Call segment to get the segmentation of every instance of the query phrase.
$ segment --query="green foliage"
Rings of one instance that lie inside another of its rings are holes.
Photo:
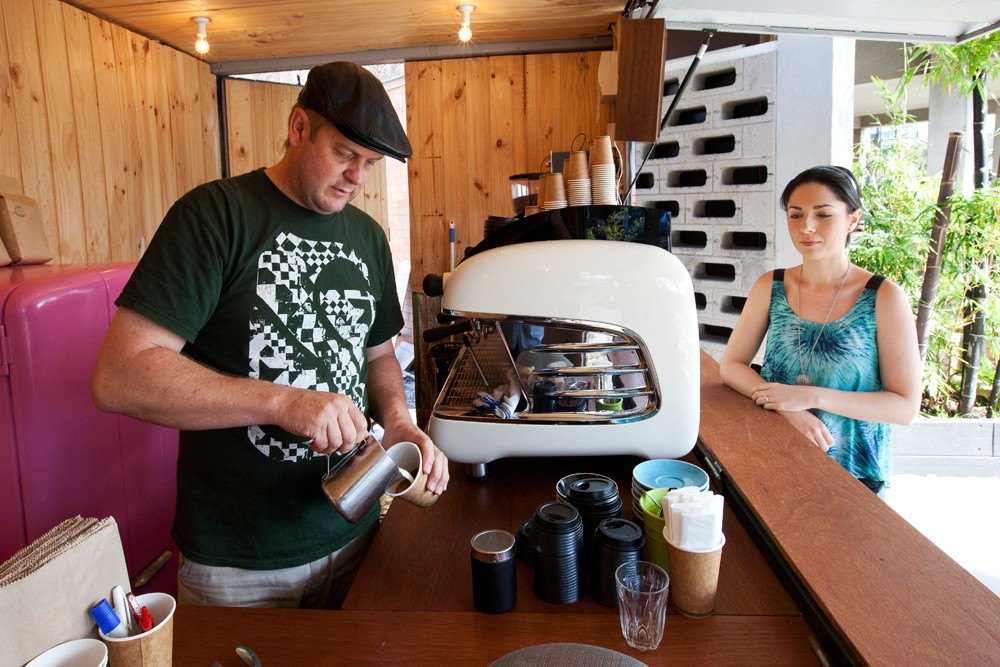
[[[623,207],[609,215],[604,223],[599,222],[593,227],[586,229],[586,235],[587,239],[596,239],[626,241],[632,241],[638,237],[638,229],[645,219],[642,214],[638,214],[635,220],[631,219],[628,208]]]
[[[929,248],[930,231],[937,208],[938,179],[926,175],[925,159],[926,147],[905,132],[893,131],[888,126],[900,126],[912,121],[905,110],[907,76],[898,88],[890,88],[877,80],[890,117],[885,130],[889,140],[858,148],[855,172],[861,184],[865,211],[864,231],[851,246],[852,260],[861,267],[886,276],[901,285],[917,310]],[[971,285],[984,284],[991,299],[970,306],[984,311],[986,344],[978,381],[978,393],[984,398],[989,392],[1000,347],[1000,304],[994,294],[1000,275],[1000,267],[993,258],[1000,245],[1000,187],[952,197],[950,222],[942,257],[942,270],[932,319],[924,371],[923,411],[941,415],[954,415],[961,381],[961,332],[966,323],[967,291]]]
[[[926,147],[907,133],[888,131],[891,127],[903,125],[913,119],[905,112],[905,83],[891,89],[882,81],[874,79],[887,106],[889,119],[886,136],[866,147],[859,147],[855,172],[860,183],[864,212],[863,231],[852,244],[852,260],[871,271],[885,276],[901,285],[908,294],[919,296],[929,244],[929,233],[933,219],[938,181],[926,175],[925,161]]]
[[[910,62],[919,63],[911,69],[924,76],[928,82],[939,83],[947,90],[957,89],[965,95],[971,94],[973,88],[979,88],[981,94],[986,98],[985,80],[1000,78],[1000,32],[995,32],[961,44],[916,44],[907,47],[907,55]]]

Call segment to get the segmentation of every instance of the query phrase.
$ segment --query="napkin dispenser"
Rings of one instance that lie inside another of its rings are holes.
[[[445,278],[441,310],[467,324],[462,347],[433,406],[427,431],[452,461],[480,465],[502,457],[629,454],[652,458],[678,458],[690,452],[697,438],[700,406],[698,333],[692,281],[684,265],[668,251],[652,245],[594,240],[561,240],[514,244],[488,250],[469,257]]]

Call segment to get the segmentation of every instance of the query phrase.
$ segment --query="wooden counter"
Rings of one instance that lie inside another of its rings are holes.
[[[787,664],[815,664],[816,659],[809,643],[811,630],[736,518],[727,512],[723,522],[728,541],[723,552],[715,617],[696,620],[669,613],[663,644],[655,651],[644,653],[629,650],[621,635],[616,609],[600,605],[587,594],[571,605],[550,604],[535,596],[531,567],[517,563],[518,598],[515,608],[503,615],[491,616],[474,612],[471,589],[470,538],[482,530],[497,528],[514,533],[542,502],[555,500],[555,482],[569,473],[588,471],[609,475],[629,494],[632,468],[642,460],[634,457],[504,459],[489,464],[489,477],[478,483],[454,473],[447,493],[430,509],[421,510],[405,503],[393,503],[345,603],[345,611],[389,612],[392,618],[408,610],[440,619],[441,627],[450,627],[456,641],[473,628],[496,643],[491,659],[529,645],[559,641],[590,643],[633,655],[651,665],[685,662],[724,664],[759,662]],[[468,664],[480,664],[487,654],[469,654]],[[633,518],[627,503],[624,517]]]
[[[791,427],[781,416],[762,409],[721,382],[716,361],[702,353],[702,413],[699,445],[724,471],[725,484],[745,500],[767,538],[823,618],[838,635],[848,659],[869,664],[904,665],[947,664],[987,665],[1000,663],[1000,599],[827,456]],[[964,512],[975,508],[955,508]]]
[[[343,607],[356,610],[473,611],[471,586],[470,539],[478,532],[489,529],[503,529],[513,534],[541,503],[556,500],[555,484],[563,476],[578,472],[596,472],[610,476],[628,495],[633,467],[643,459],[634,457],[583,457],[579,458],[556,458],[506,459],[489,463],[489,476],[484,482],[474,482],[454,472],[448,490],[432,508],[422,510],[403,502],[393,503]],[[716,613],[730,615],[799,615],[799,611],[738,522],[728,511],[723,521],[727,540],[723,553]],[[574,605],[547,604],[534,594],[532,568],[519,561],[517,570],[518,596],[514,612],[607,614],[615,621],[616,610],[599,604],[586,594]],[[632,519],[629,496],[625,498],[624,518]]]
[[[723,471],[719,484],[729,495],[723,527],[728,539],[723,554],[716,614],[704,620],[669,614],[664,639],[659,649],[644,653],[629,649],[621,637],[616,611],[585,597],[573,605],[548,604],[534,596],[530,568],[518,563],[518,603],[510,613],[493,616],[473,611],[468,541],[478,531],[496,527],[513,533],[540,503],[555,498],[554,484],[567,473],[590,471],[610,475],[628,495],[631,469],[639,459],[624,457],[510,459],[491,464],[486,482],[467,481],[454,465],[449,490],[433,508],[421,510],[399,501],[392,506],[341,612],[179,607],[175,617],[174,664],[240,664],[232,650],[238,643],[254,647],[265,665],[339,664],[482,665],[519,648],[549,642],[583,642],[630,654],[648,664],[817,664],[811,644],[818,639],[828,650],[827,629],[835,636],[834,661],[895,665],[949,664],[996,665],[1000,654],[1000,600],[775,414],[769,413],[722,385],[715,361],[702,355],[702,410],[699,449]],[[745,505],[754,540],[729,508]],[[795,602],[779,582],[771,564],[789,583]]]
[[[597,645],[625,653],[651,665],[760,664],[815,665],[815,659],[803,637],[804,624],[801,618],[785,616],[717,616],[699,620],[673,615],[667,619],[664,639],[659,650],[644,653],[630,648],[623,642],[616,615],[584,613],[510,613],[494,616],[473,612],[333,611],[219,608],[180,606],[175,615],[173,665],[206,667],[215,659],[226,667],[244,667],[233,651],[238,644],[253,648],[265,667],[337,665],[435,666],[482,666],[520,648],[545,643],[565,642]]]

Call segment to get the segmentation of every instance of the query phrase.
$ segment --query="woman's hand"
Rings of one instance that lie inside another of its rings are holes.
[[[809,440],[811,444],[818,446],[826,453],[834,444],[834,438],[823,422],[818,417],[807,411],[782,411],[778,413],[783,417]]]
[[[785,411],[794,412],[808,410],[817,406],[813,396],[815,388],[808,386],[789,385],[778,383],[766,382],[752,387],[751,398],[759,405],[769,410]]]
[[[812,444],[818,446],[825,452],[834,445],[834,438],[823,422],[808,410],[814,406],[812,395],[815,388],[808,386],[788,385],[780,383],[766,382],[753,387],[751,398],[764,409],[776,411],[800,432],[807,437]]]

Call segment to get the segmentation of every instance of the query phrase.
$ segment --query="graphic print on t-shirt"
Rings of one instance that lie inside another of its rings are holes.
[[[361,376],[367,338],[375,316],[375,298],[368,289],[370,284],[368,266],[352,251],[346,254],[342,243],[312,241],[284,232],[275,239],[273,249],[262,252],[258,260],[257,283],[257,301],[251,314],[249,350],[250,377],[289,386],[346,394],[361,408],[365,389]],[[296,461],[319,455],[310,450],[304,438],[297,438],[275,427],[249,426],[248,436],[252,444],[269,458],[282,461]]]

